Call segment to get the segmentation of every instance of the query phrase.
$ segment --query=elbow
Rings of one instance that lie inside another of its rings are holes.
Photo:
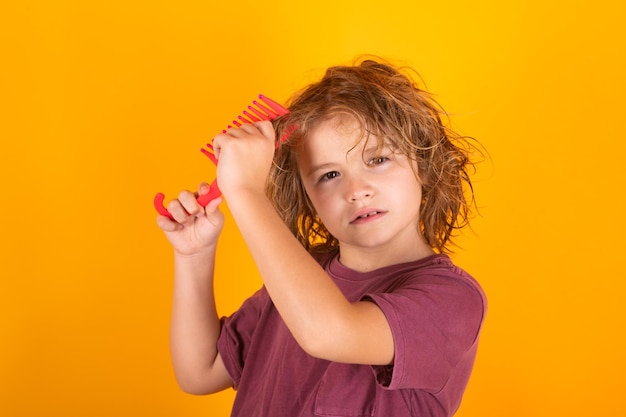
[[[327,314],[323,316],[309,317],[307,321],[300,322],[290,327],[292,335],[302,350],[309,355],[318,359],[333,361],[342,361],[342,354],[348,341],[346,338],[350,333],[351,329],[348,322],[344,319],[342,314],[336,313],[331,315]]]
[[[380,310],[372,303],[360,303],[359,308],[331,316],[325,316],[323,320],[314,323],[308,322],[306,326],[297,326],[292,333],[300,347],[309,355],[316,358],[335,362],[380,365],[387,365],[393,363],[395,352],[393,335],[386,319]]]
[[[215,393],[221,391],[227,387],[214,385],[204,379],[196,378],[187,376],[187,377],[177,375],[176,378],[177,384],[181,390],[185,393],[198,396],[203,395],[207,395]]]
[[[181,378],[177,378],[177,383],[180,389],[185,393],[193,395],[207,395],[212,393],[212,391],[208,390],[207,387],[197,381],[189,380]]]
[[[332,352],[337,349],[337,343],[328,333],[322,334],[311,332],[303,332],[303,334],[296,336],[295,334],[294,336],[298,344],[303,351],[314,358],[326,360],[334,360]]]
[[[176,360],[179,356],[174,356],[173,367],[176,383],[183,392],[194,395],[205,395],[215,393],[234,386],[233,381],[222,364],[221,360],[215,361],[211,364],[205,363],[201,363],[197,360],[186,361]]]
[[[321,347],[319,343],[315,343],[306,341],[302,341],[298,340],[298,344],[302,350],[310,356],[319,359],[326,359],[325,357],[323,348]]]
[[[202,389],[200,389],[193,387],[187,388],[179,385],[184,393],[197,396],[203,396],[211,394],[215,392]]]

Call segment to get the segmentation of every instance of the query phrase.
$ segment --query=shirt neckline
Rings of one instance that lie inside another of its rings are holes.
[[[448,264],[451,262],[449,257],[444,254],[435,254],[413,261],[385,266],[371,271],[364,272],[360,272],[343,265],[339,260],[339,253],[338,251],[331,256],[327,264],[326,269],[330,274],[336,278],[351,281],[364,281],[376,278],[379,279],[385,275],[396,274],[404,269],[413,270],[425,267],[434,264]]]

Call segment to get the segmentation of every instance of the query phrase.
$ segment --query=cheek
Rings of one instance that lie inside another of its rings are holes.
[[[321,212],[322,216],[328,209],[329,205],[329,198],[319,194],[320,193],[316,193],[313,195],[309,194],[309,197],[318,216]]]
[[[318,194],[320,193],[316,192],[310,184],[302,183],[302,186],[309,200],[313,207],[312,207],[315,213],[319,212],[322,200],[324,199]]]
[[[330,220],[331,222],[336,216],[337,206],[334,202],[332,195],[318,192],[312,193],[314,194],[309,194],[309,198],[313,206],[316,215],[325,223]]]
[[[386,196],[406,202],[409,196],[411,201],[422,201],[423,186],[411,172],[409,175],[399,175],[389,179],[389,181],[384,188],[391,192]]]

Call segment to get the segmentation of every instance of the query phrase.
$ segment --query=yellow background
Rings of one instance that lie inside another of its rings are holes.
[[[260,92],[281,102],[331,65],[349,63],[357,54],[372,53],[417,69],[442,105],[453,115],[453,128],[479,139],[491,155],[475,178],[480,213],[454,259],[481,280],[491,302],[474,374],[458,416],[622,416],[625,339],[624,195],[625,119],[624,7],[622,1],[368,1],[138,1],[5,1],[0,2],[0,236],[0,416],[228,416],[233,391],[207,397],[188,396],[177,389],[169,361],[167,336],[172,279],[172,251],[156,226],[151,197],[160,190],[168,197],[213,177],[213,167],[197,150]],[[217,287],[220,314],[231,313],[261,282],[230,218],[220,248]]]

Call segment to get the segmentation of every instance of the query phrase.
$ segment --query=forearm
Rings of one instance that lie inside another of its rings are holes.
[[[327,274],[290,232],[265,196],[252,193],[240,193],[229,201],[229,207],[249,248],[266,287],[275,305],[291,332],[302,347],[316,356],[319,345],[336,333],[343,333],[343,323],[341,318],[345,317],[351,305]]]
[[[232,129],[214,139],[214,146],[220,161],[218,168],[219,185],[227,201],[231,212],[254,259],[271,299],[295,339],[304,350],[316,357],[340,362],[382,364],[390,363],[393,357],[393,340],[385,316],[376,305],[370,302],[349,302],[331,278],[290,232],[264,193],[264,185],[275,148],[274,132],[270,123],[265,122],[253,125],[244,125],[239,129]]]
[[[212,372],[218,352],[216,347],[216,343],[219,336],[220,326],[216,310],[213,288],[213,274],[215,258],[215,252],[214,248],[206,253],[191,256],[175,255],[175,273],[170,334],[170,343],[171,355],[175,373],[179,384],[184,391],[195,393],[202,393],[219,390],[222,386],[213,386]]]

